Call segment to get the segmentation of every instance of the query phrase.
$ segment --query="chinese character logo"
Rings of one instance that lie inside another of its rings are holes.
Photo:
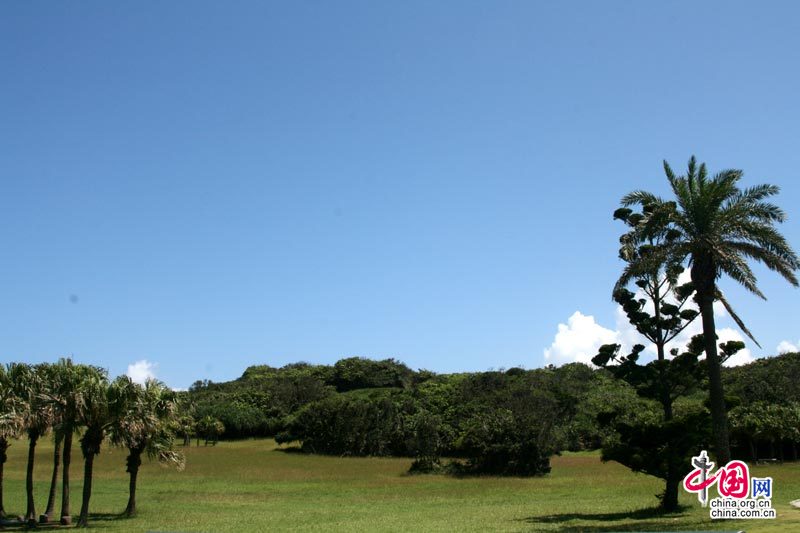
[[[684,489],[688,492],[696,494],[699,501],[703,507],[709,507],[709,518],[714,519],[776,519],[777,513],[772,507],[772,477],[751,477],[748,465],[742,461],[734,460],[715,470],[715,464],[709,460],[708,453],[704,450],[697,456],[692,458],[691,463],[693,469],[683,480]],[[709,488],[715,485],[719,496],[709,496]]]
[[[741,461],[731,461],[711,475],[715,463],[710,461],[705,450],[696,457],[691,458],[694,469],[684,478],[683,485],[688,492],[696,493],[702,506],[706,507],[708,503],[708,487],[716,484],[720,496],[741,499],[746,498],[750,490],[750,479],[748,465]],[[771,491],[771,478],[767,487],[759,485],[760,494],[764,494],[764,490]],[[758,477],[753,479],[754,495],[755,493],[755,481]]]
[[[759,497],[763,497],[767,499],[771,499],[772,495],[772,477],[762,478],[757,478],[753,477],[752,480],[751,497],[755,499]]]

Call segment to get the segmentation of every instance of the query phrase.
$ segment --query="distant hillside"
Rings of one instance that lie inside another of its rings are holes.
[[[725,368],[723,374],[727,394],[736,396],[746,404],[761,402],[781,404],[792,402],[800,402],[800,353],[787,353],[776,356],[759,359],[749,364],[731,368]]]
[[[331,365],[296,363],[277,368],[265,365],[250,366],[239,379],[223,383],[197,382],[184,395],[189,412],[197,419],[208,417],[219,419],[225,426],[224,437],[278,436],[281,440],[297,440],[317,451],[363,455],[402,455],[411,453],[411,443],[419,424],[434,424],[442,440],[441,448],[454,456],[463,452],[466,443],[495,438],[518,442],[526,439],[520,428],[547,433],[546,449],[595,449],[610,434],[600,421],[602,412],[628,411],[637,416],[648,411],[659,417],[656,407],[638,397],[631,387],[611,377],[610,372],[578,363],[530,370],[515,367],[507,370],[440,375],[426,370],[415,371],[398,361],[350,357]],[[742,367],[724,368],[724,379],[731,412],[731,424],[740,449],[758,449],[759,443],[786,441],[786,450],[795,455],[795,443],[800,443],[800,423],[794,424],[795,412],[800,418],[800,353],[792,353],[761,359]],[[700,388],[678,402],[681,410],[704,409],[706,392]],[[490,436],[475,437],[485,428],[494,426]]]

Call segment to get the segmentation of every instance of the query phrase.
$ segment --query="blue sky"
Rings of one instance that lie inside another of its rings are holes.
[[[538,365],[575,359],[608,335],[626,336],[609,293],[620,268],[616,241],[623,228],[610,217],[622,195],[637,187],[667,194],[661,159],[680,169],[692,153],[715,169],[744,168],[744,184],[771,182],[783,188],[778,200],[791,216],[780,230],[800,247],[800,72],[800,7],[796,3],[634,2],[36,2],[10,1],[0,4],[0,280],[0,360],[43,361],[66,355],[122,373],[137,360],[172,386],[187,387],[196,379],[231,380],[252,364],[280,365],[300,360],[329,363],[346,356],[395,357],[416,368],[450,371]],[[749,346],[753,357],[772,355],[783,340],[798,345],[798,292],[773,274],[757,268],[766,304],[724,281],[721,285],[765,349]]]

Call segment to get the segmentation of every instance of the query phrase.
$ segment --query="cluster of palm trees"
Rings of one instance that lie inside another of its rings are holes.
[[[94,460],[105,441],[127,449],[127,471],[130,475],[129,500],[124,514],[130,516],[136,512],[136,483],[142,456],[146,455],[183,468],[184,455],[171,450],[178,407],[177,395],[160,381],[149,380],[143,385],[134,382],[127,376],[121,376],[110,382],[105,370],[89,365],[75,364],[69,359],[61,359],[57,363],[32,365],[17,363],[0,366],[0,519],[5,517],[3,502],[3,469],[7,456],[6,451],[15,439],[27,437],[28,449],[26,480],[27,503],[24,520],[30,525],[54,521],[59,470],[62,478],[62,489],[60,522],[65,525],[72,524],[70,504],[70,472],[73,438],[78,436],[84,463],[84,482],[78,526],[88,526]],[[37,517],[33,486],[35,451],[39,439],[52,430],[54,438],[53,470],[46,508],[43,514]]]

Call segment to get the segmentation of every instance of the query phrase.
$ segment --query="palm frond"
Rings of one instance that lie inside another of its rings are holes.
[[[779,194],[780,190],[779,186],[768,184],[760,184],[742,190],[739,196],[743,199],[753,203],[762,201],[764,199]]]
[[[724,244],[727,248],[763,264],[769,269],[778,273],[794,286],[798,286],[798,279],[794,273],[795,269],[790,262],[780,255],[773,252],[769,248],[752,244],[747,242],[735,241],[729,241]]]
[[[800,268],[800,259],[786,240],[771,224],[749,220],[745,220],[738,223],[732,223],[728,229],[727,235],[729,239],[743,241],[753,243],[781,259],[793,270]]]
[[[726,254],[724,255],[718,255],[716,259],[716,263],[719,270],[718,275],[724,273],[755,295],[765,300],[767,299],[757,286],[757,281],[756,277],[747,263],[739,254]]]
[[[636,190],[626,195],[621,199],[620,204],[624,207],[628,207],[632,205],[643,205],[663,203],[663,200],[659,197],[647,191],[641,190]]]
[[[722,303],[726,310],[742,332],[744,332],[760,349],[761,346],[747,327],[742,320],[734,310],[721,291],[717,288],[716,299]]]

